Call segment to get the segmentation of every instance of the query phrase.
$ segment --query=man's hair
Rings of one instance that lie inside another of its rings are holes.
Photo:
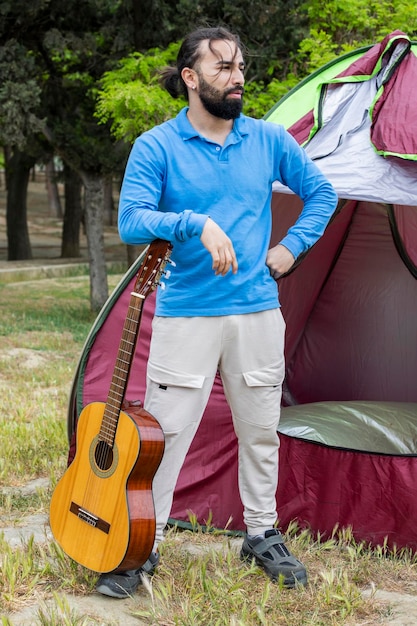
[[[200,57],[200,51],[199,49],[201,42],[207,40],[209,48],[214,53],[212,45],[214,41],[225,40],[235,44],[236,48],[236,52],[242,49],[242,45],[238,36],[232,33],[223,27],[202,27],[192,32],[185,37],[179,50],[175,67],[165,67],[160,72],[160,84],[169,92],[172,97],[177,98],[184,95],[188,101],[188,93],[186,85],[181,75],[182,70],[187,67],[192,68],[196,65]]]

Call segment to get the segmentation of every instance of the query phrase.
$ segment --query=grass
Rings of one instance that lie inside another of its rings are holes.
[[[161,564],[154,578],[143,585],[128,604],[102,600],[109,612],[108,621],[74,607],[68,599],[90,597],[97,577],[69,559],[49,536],[40,541],[31,536],[22,544],[10,545],[1,532],[10,525],[22,526],[35,515],[47,516],[52,487],[65,469],[67,452],[66,415],[69,389],[83,344],[93,321],[89,308],[88,277],[79,276],[57,280],[53,279],[4,285],[0,295],[0,516],[0,624],[14,626],[13,616],[29,606],[33,607],[31,624],[44,626],[124,623],[124,615],[142,624],[161,626],[250,626],[254,625],[326,626],[383,624],[390,614],[390,607],[376,600],[373,591],[377,588],[414,593],[417,588],[417,558],[409,550],[391,553],[383,546],[372,548],[354,540],[350,529],[336,529],[330,539],[315,537],[293,524],[287,531],[288,546],[308,567],[310,583],[306,588],[288,590],[270,582],[256,567],[243,565],[239,559],[240,539],[219,531],[205,532],[195,524],[195,532],[171,529],[161,548]],[[28,481],[44,479],[39,488],[27,492],[22,489]],[[121,277],[109,276],[109,283],[113,288]],[[117,606],[119,619],[111,615],[110,606]]]

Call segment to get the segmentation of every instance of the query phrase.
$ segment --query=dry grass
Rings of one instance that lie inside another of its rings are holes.
[[[333,538],[323,541],[294,526],[288,530],[288,545],[307,566],[310,578],[308,587],[289,591],[271,583],[257,568],[243,565],[238,556],[240,539],[214,531],[208,533],[171,530],[161,548],[161,566],[153,579],[142,587],[129,604],[129,615],[139,623],[162,626],[222,625],[249,626],[254,625],[331,626],[387,623],[390,609],[376,600],[372,593],[375,588],[415,593],[417,588],[416,557],[408,551],[390,555],[383,546],[374,550],[355,542],[349,530],[335,530]],[[84,339],[92,322],[88,307],[89,290],[87,276],[2,286],[0,297],[0,483],[0,527],[23,526],[33,515],[47,517],[51,488],[65,468],[67,451],[66,420],[68,392]],[[30,605],[37,606],[31,624],[114,624],[75,612],[65,601],[65,595],[90,596],[97,576],[71,561],[48,536],[41,541],[30,538],[22,545],[10,545],[0,534],[1,600],[0,612],[2,624],[13,624],[10,614]],[[27,495],[18,489],[29,481],[44,477],[45,485]],[[120,278],[115,276],[109,279],[113,287]],[[26,297],[36,292],[36,298]],[[365,596],[364,589],[372,590]]]

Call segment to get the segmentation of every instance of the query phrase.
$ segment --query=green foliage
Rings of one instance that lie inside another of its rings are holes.
[[[27,50],[15,40],[8,40],[4,46],[0,47],[0,75],[1,79],[0,94],[0,139],[2,143],[17,146],[22,150],[25,146],[27,137],[40,128],[40,121],[37,117],[40,113],[41,89],[37,81],[37,73],[33,55],[29,54]]]
[[[141,133],[175,115],[185,104],[184,100],[175,100],[158,84],[158,69],[174,63],[178,52],[179,44],[174,42],[166,50],[152,49],[147,54],[135,53],[122,60],[117,68],[104,74],[102,81],[102,87],[98,94],[96,114],[101,123],[109,123],[112,132],[117,139],[132,142]]]
[[[183,30],[177,37],[181,37],[196,25],[207,22],[215,25],[220,24],[224,25],[238,34],[246,48],[247,78],[248,82],[256,81],[267,82],[273,77],[283,79],[289,71],[292,60],[292,56],[302,39],[307,33],[307,22],[305,12],[301,9],[304,0],[241,0],[237,2],[232,0],[178,0],[177,9],[178,14],[184,22]]]
[[[298,81],[297,75],[290,73],[285,80],[274,79],[266,85],[263,83],[255,82],[245,85],[244,108],[244,113],[255,118],[261,118],[291,89],[297,85]]]
[[[302,41],[297,54],[298,72],[301,78],[321,67],[328,62],[340,55],[360,47],[376,43],[395,30],[401,30],[413,39],[417,34],[417,4],[409,0],[379,0],[375,1],[353,0],[328,0],[324,2],[320,0],[308,0],[303,7],[309,19],[310,31],[309,36]]]
[[[415,2],[400,0],[374,0],[366,2],[362,0],[352,0],[341,2],[337,0],[328,0],[324,2],[317,0],[308,0],[304,7],[309,18],[311,28],[322,30],[330,35],[334,43],[357,46],[366,43],[374,43],[396,29],[402,30],[410,35],[415,34],[417,27],[417,8]]]
[[[17,146],[24,152],[36,139],[42,148],[47,141],[47,152],[57,151],[72,168],[100,174],[107,174],[123,167],[127,151],[116,145],[107,127],[97,123],[94,112],[98,81],[113,62],[133,49],[133,40],[128,31],[130,16],[124,0],[69,0],[65,3],[55,0],[40,0],[30,3],[25,0],[1,2],[0,14],[0,142],[9,146]]]

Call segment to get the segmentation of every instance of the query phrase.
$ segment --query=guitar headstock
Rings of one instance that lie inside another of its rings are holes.
[[[141,295],[145,298],[155,290],[164,272],[166,265],[169,261],[173,245],[169,242],[161,239],[157,239],[150,244],[147,250],[146,255],[139,269],[136,280],[134,290],[136,293]]]

